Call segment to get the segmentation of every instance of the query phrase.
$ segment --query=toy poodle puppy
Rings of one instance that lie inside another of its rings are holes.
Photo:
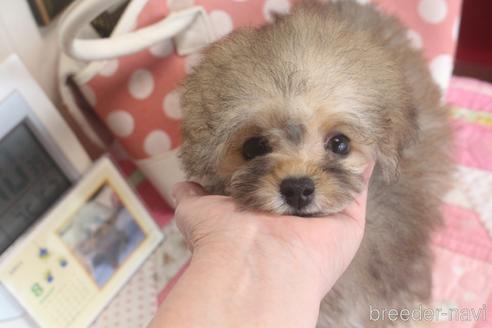
[[[448,152],[450,138],[446,110],[441,104],[441,93],[433,80],[421,53],[412,48],[403,27],[395,18],[387,16],[371,6],[349,1],[321,3],[311,1],[295,6],[289,15],[277,17],[274,23],[255,29],[240,29],[205,49],[202,61],[185,81],[183,98],[183,142],[180,157],[188,176],[201,182],[210,193],[229,195],[246,208],[305,217],[326,215],[342,210],[361,188],[362,174],[369,161],[375,160],[376,164],[369,188],[366,233],[354,261],[321,303],[318,327],[420,327],[426,323],[408,315],[422,304],[428,304],[431,296],[431,259],[429,245],[430,235],[440,222],[440,198],[446,190],[451,168]],[[376,309],[380,311],[394,309],[398,311],[398,320],[370,317]]]

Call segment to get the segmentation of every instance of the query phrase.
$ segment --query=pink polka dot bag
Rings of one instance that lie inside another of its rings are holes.
[[[126,8],[111,37],[107,39],[89,39],[94,35],[82,29],[97,15],[120,1],[78,0],[66,13],[60,23],[60,39],[66,56],[62,61],[61,74],[74,73],[74,80],[93,110],[106,125],[141,170],[157,188],[163,197],[168,200],[173,183],[183,179],[176,155],[180,145],[180,83],[200,60],[200,50],[212,42],[226,35],[234,29],[247,26],[256,26],[272,21],[274,13],[287,13],[296,0],[132,0]],[[444,91],[450,78],[459,23],[461,0],[357,0],[364,5],[375,4],[382,10],[397,16],[408,26],[408,37],[415,48],[423,48],[434,78]],[[65,86],[61,86],[62,96],[72,115],[94,141],[100,144],[100,140],[87,123],[72,96]]]

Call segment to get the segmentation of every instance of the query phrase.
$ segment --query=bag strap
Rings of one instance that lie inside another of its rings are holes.
[[[103,60],[133,54],[161,41],[172,38],[189,27],[200,14],[204,14],[204,10],[201,6],[196,6],[183,10],[171,13],[164,19],[154,24],[126,34],[119,35],[104,39],[78,39],[77,37],[81,29],[92,21],[96,17],[109,8],[123,1],[123,0],[80,0],[73,3],[64,14],[60,22],[60,33],[59,37],[62,49],[69,56],[75,59],[84,61]]]

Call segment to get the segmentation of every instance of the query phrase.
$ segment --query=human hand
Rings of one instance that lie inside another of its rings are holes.
[[[369,166],[365,174],[366,187],[343,212],[320,218],[305,218],[275,215],[240,210],[230,197],[207,195],[199,185],[192,183],[183,183],[176,185],[174,193],[177,205],[175,216],[177,224],[193,252],[190,264],[159,309],[150,327],[314,327],[318,318],[320,301],[351,262],[361,242],[364,230],[367,193],[367,182],[371,174],[373,165]]]
[[[342,212],[322,217],[306,218],[246,211],[241,211],[231,197],[207,195],[200,185],[189,182],[177,184],[174,191],[176,202],[176,221],[195,257],[214,265],[228,265],[232,262],[242,261],[248,265],[260,267],[268,271],[272,270],[278,274],[280,279],[289,278],[284,282],[296,285],[301,284],[305,286],[310,285],[320,300],[331,288],[353,259],[362,239],[364,231],[368,181],[374,165],[370,164],[364,174],[365,188]]]

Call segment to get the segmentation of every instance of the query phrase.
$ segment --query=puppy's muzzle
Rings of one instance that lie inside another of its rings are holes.
[[[308,177],[290,177],[283,180],[280,185],[280,192],[286,203],[296,210],[300,210],[308,205],[313,201],[314,197],[315,187],[314,183],[312,179]]]

